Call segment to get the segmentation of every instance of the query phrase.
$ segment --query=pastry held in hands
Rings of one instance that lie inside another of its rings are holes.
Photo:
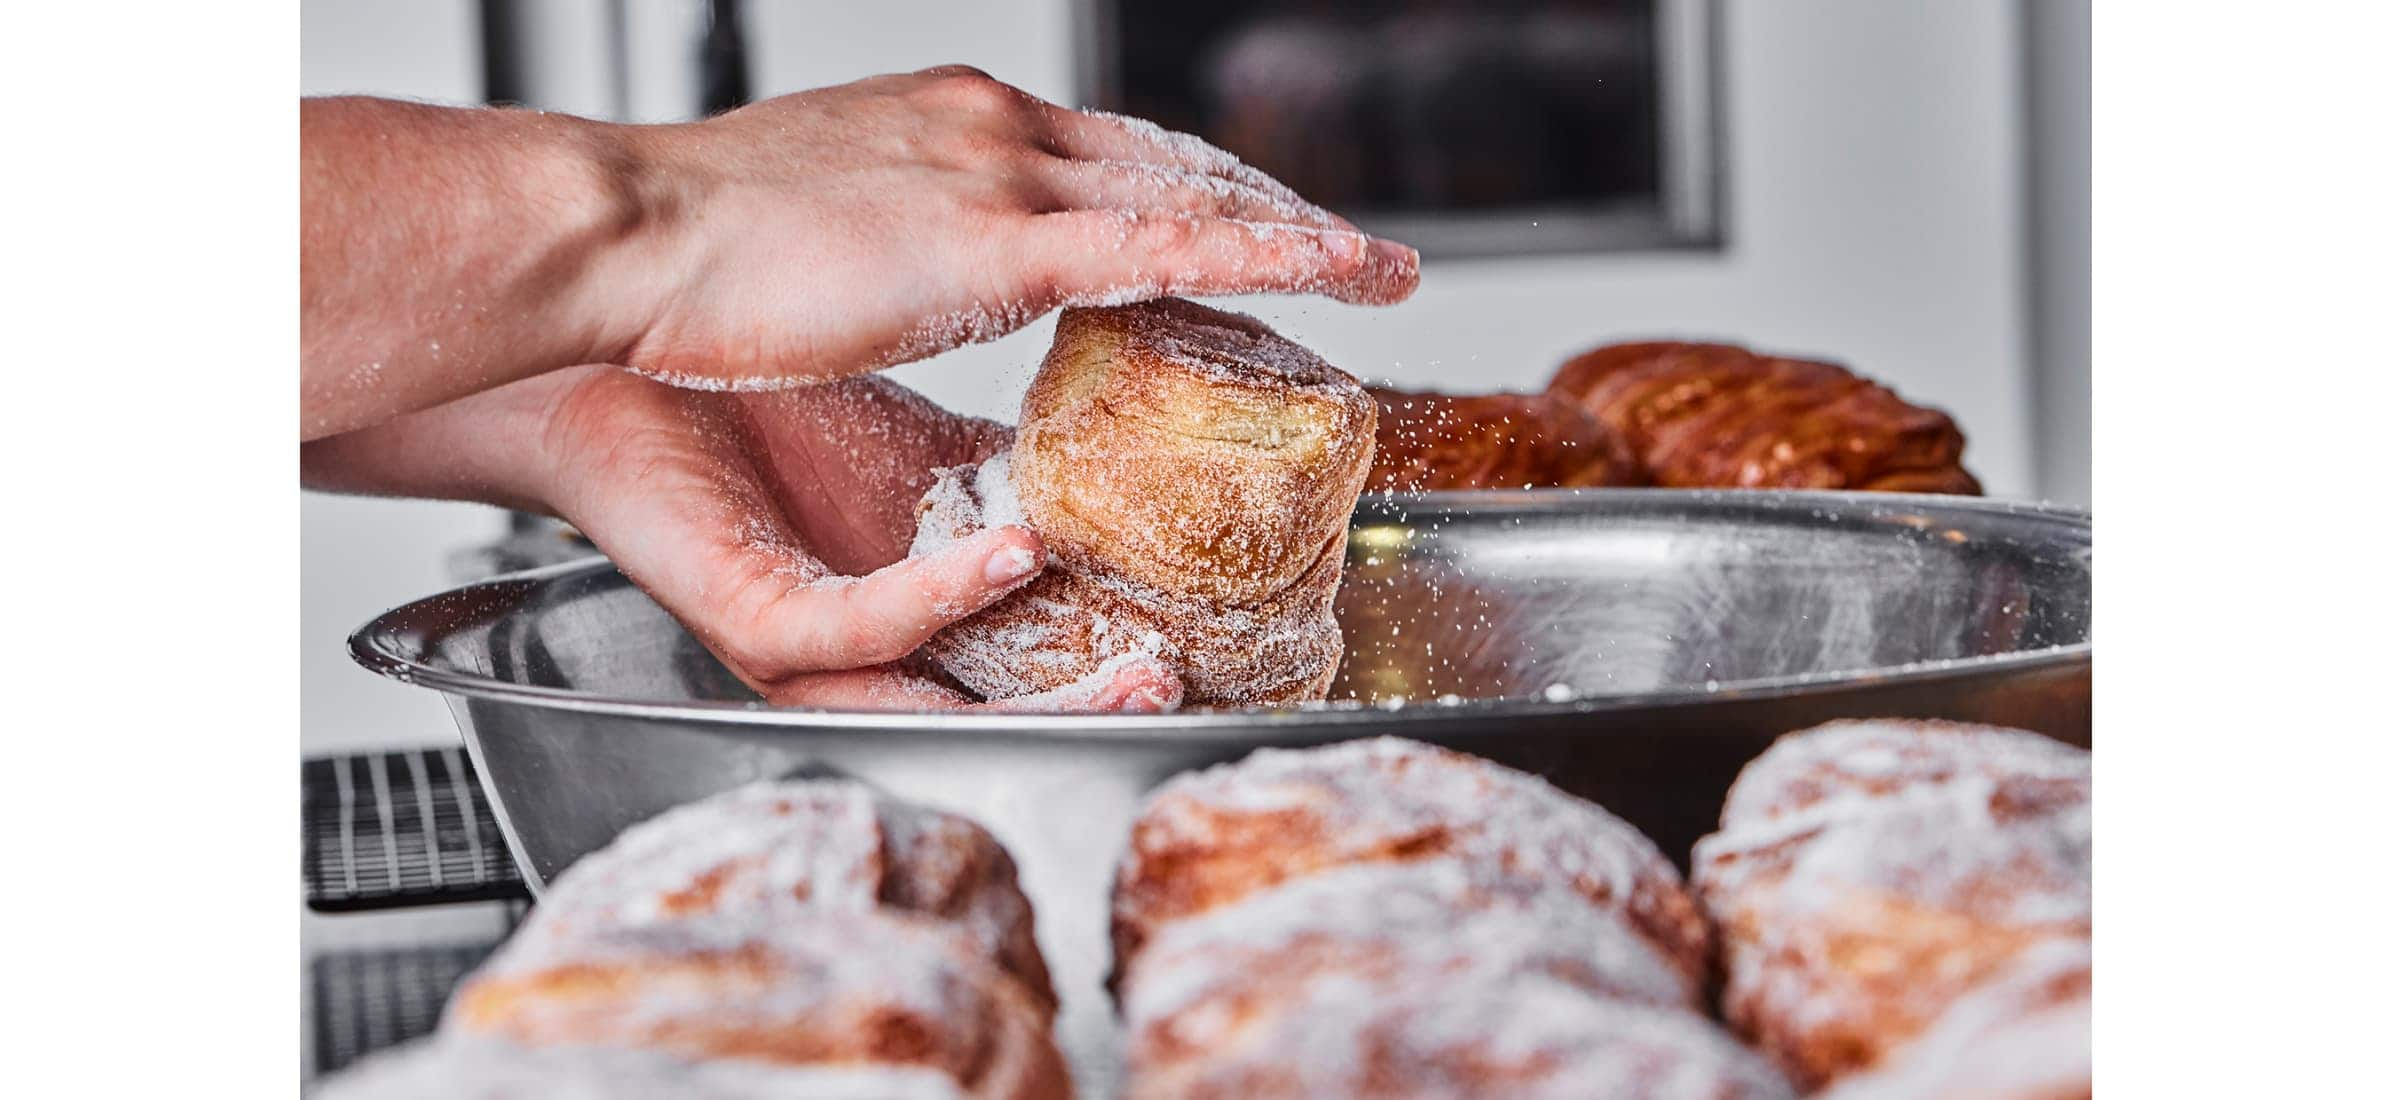
[[[1978,494],[1981,486],[1959,463],[1965,440],[1952,418],[1940,411],[1907,403],[1891,390],[1831,363],[1763,355],[1725,344],[1650,342],[1605,346],[1567,361],[1557,372],[1547,391],[1575,401],[1625,438],[1658,485],[1670,487],[1837,489]]]
[[[1189,704],[1295,703],[1324,696],[1343,648],[1332,610],[1351,515],[1371,461],[1375,405],[1357,381],[1251,318],[1167,299],[1130,306],[1065,310],[1049,354],[1025,398],[1014,448],[979,467],[946,471],[924,500],[915,551],[922,552],[986,526],[1023,522],[1040,532],[1055,560],[1038,579],[994,606],[938,634],[924,650],[947,674],[992,700],[1052,691],[1137,655],[1156,657],[1180,672]]]
[[[1622,436],[1569,399],[1549,394],[1497,394],[1462,396],[1371,387],[1378,406],[1377,447],[1366,489],[1370,491],[1416,492],[1440,490],[1617,487],[1649,484],[1649,478]]]

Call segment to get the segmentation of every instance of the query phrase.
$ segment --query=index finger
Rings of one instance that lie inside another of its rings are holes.
[[[1252,293],[1317,293],[1355,304],[1388,305],[1407,299],[1419,284],[1418,254],[1409,247],[1358,232],[1275,222],[1252,222],[1186,213],[1121,210],[1080,210],[1036,215],[1018,243],[1019,269],[1038,286],[1043,307],[1118,304],[1171,295],[1228,295]]]

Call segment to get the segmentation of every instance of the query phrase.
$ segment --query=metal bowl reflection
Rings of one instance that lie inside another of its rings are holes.
[[[1310,744],[1386,733],[1441,743],[1542,774],[1641,826],[1678,859],[1711,824],[1734,772],[1779,733],[1841,716],[1917,716],[2001,723],[2090,744],[2091,520],[2081,512],[1963,498],[1841,493],[1600,490],[1448,494],[1366,503],[1357,513],[1339,607],[1349,650],[1330,703],[1308,708],[1141,716],[934,714],[765,707],[655,604],[601,559],[478,583],[388,612],[352,637],[352,653],[370,669],[446,695],[527,878],[538,884],[638,819],[751,779],[829,770],[979,818],[1013,849],[1039,913],[1041,938],[1066,999],[1063,1036],[1089,1089],[1110,1078],[1103,922],[1109,873],[1140,795],[1167,775],[1269,746]]]

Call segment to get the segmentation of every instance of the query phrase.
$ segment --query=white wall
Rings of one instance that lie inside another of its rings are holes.
[[[1388,311],[1295,298],[1238,302],[1356,373],[1460,391],[1538,387],[1566,353],[1609,340],[1652,335],[1716,336],[1844,359],[1917,399],[1950,408],[1970,436],[1969,460],[1995,495],[2036,496],[2027,331],[2020,0],[1728,0],[1722,25],[1729,247],[1723,252],[1432,263],[1414,300]],[[349,665],[340,640],[374,611],[442,587],[441,556],[496,532],[494,513],[458,506],[310,498],[305,505],[304,713],[310,747],[449,737],[448,720],[427,693],[381,683]],[[748,26],[759,95],[955,61],[971,62],[1059,102],[1072,98],[1072,0],[982,3],[959,0],[755,2]],[[306,92],[368,91],[466,102],[478,95],[478,56],[471,0],[401,5],[357,0],[305,0],[302,81]],[[1008,417],[1051,328],[1046,322],[1005,340],[898,369],[897,376],[962,410]]]
[[[1723,14],[1729,248],[1722,254],[1565,257],[1432,264],[1415,299],[1388,311],[1301,300],[1253,300],[1241,304],[1353,372],[1463,391],[1540,386],[1565,354],[1605,341],[1645,335],[1713,335],[1847,360],[1915,398],[1951,409],[1971,437],[1970,462],[1996,495],[2034,496],[2023,306],[2019,19],[2011,0],[1730,0]],[[807,0],[761,6],[749,26],[760,95],[952,61],[969,61],[1043,96],[1069,102],[1074,87],[1068,0],[989,5],[909,0],[870,5]],[[899,370],[898,376],[951,404],[987,414],[1008,413],[1047,338],[1044,324],[1031,332]]]
[[[368,674],[349,659],[344,642],[348,633],[381,611],[449,586],[443,558],[458,547],[491,541],[504,530],[502,513],[473,505],[347,498],[311,493],[302,496],[302,745],[309,753],[456,741],[455,727],[437,696]],[[371,93],[452,103],[478,103],[481,81],[474,0],[449,0],[396,4],[373,0],[306,0],[302,9],[302,94]]]

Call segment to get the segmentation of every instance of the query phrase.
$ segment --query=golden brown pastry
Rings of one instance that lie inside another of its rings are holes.
[[[1792,1097],[1792,1089],[1768,1063],[1702,1015],[1705,930],[1672,870],[1635,830],[1529,776],[1431,746],[1384,738],[1300,751],[1264,750],[1239,763],[1182,776],[1162,786],[1139,818],[1116,883],[1117,994],[1130,1037],[1127,1096],[1135,1100],[1369,1098]]]
[[[945,673],[988,698],[1010,698],[1058,689],[1139,654],[1156,657],[1181,672],[1190,704],[1270,704],[1319,699],[1333,676],[1342,649],[1332,610],[1350,518],[1371,460],[1374,406],[1358,382],[1250,318],[1168,298],[1131,306],[1065,310],[1050,353],[1027,394],[1014,447],[978,467],[946,471],[923,501],[916,553],[986,526],[1025,522],[1044,537],[1054,561],[1037,581],[934,638],[924,651]]]
[[[1376,454],[1366,487],[1370,491],[1414,492],[1438,490],[1611,487],[1649,484],[1649,479],[1623,437],[1570,400],[1549,394],[1461,396],[1371,387],[1378,405]]]
[[[1220,1046],[1184,1050],[1176,1059],[1151,1061],[1135,1069],[1125,1096],[1132,1100],[1584,1100],[1607,1097],[1666,1097],[1693,1100],[1790,1100],[1796,1094],[1765,1060],[1697,1013],[1604,997],[1547,975],[1530,974],[1479,980],[1410,983],[1388,991],[1343,981],[1291,982],[1289,1000],[1268,1024],[1235,1036]]]
[[[313,1095],[336,1100],[676,1100],[966,1100],[951,1078],[932,1070],[876,1065],[834,1066],[787,1066],[744,1060],[687,1060],[647,1051],[578,1047],[525,1047],[506,1042],[451,1036],[417,1042],[372,1056],[325,1080]]]
[[[1618,912],[1591,906],[1567,887],[1515,877],[1459,860],[1361,864],[1303,876],[1209,912],[1166,924],[1142,950],[1121,984],[1120,1008],[1130,1029],[1132,1074],[1208,1056],[1284,1024],[1316,984],[1335,982],[1391,994],[1424,982],[1451,984],[1540,974],[1615,999],[1683,1011],[1701,1011],[1701,981],[1628,925]]]
[[[1047,1015],[1011,976],[981,957],[975,943],[945,922],[883,910],[870,913],[804,912],[758,923],[713,913],[638,925],[577,927],[572,935],[512,941],[467,981],[450,1003],[443,1027],[454,1034],[536,1047],[585,1046],[651,1051],[686,1060],[737,1059],[790,1067],[881,1066],[939,1072],[968,1097],[1015,1100],[1070,1096],[1069,1078],[1047,1031]]]
[[[1943,723],[1881,721],[1834,723],[1783,738],[1748,766],[1730,791],[1718,831],[1696,845],[1695,886],[1720,935],[1726,982],[1723,1012],[1802,1084],[1816,1086],[1884,1063],[1972,993],[1996,984],[2036,951],[2085,942],[2091,934],[2089,753],[2024,731]]]
[[[1289,880],[1349,865],[1454,859],[1479,870],[1566,890],[1601,909],[1614,911],[1691,981],[1699,981],[1708,960],[1708,931],[1676,871],[1644,835],[1592,804],[1567,795],[1536,777],[1432,746],[1380,737],[1307,750],[1261,750],[1239,762],[1179,776],[1156,789],[1137,818],[1115,883],[1113,917],[1116,977],[1133,982],[1140,949],[1167,925],[1232,904]]]
[[[713,912],[759,925],[812,911],[868,912],[881,907],[943,919],[972,939],[978,952],[1012,972],[1035,1002],[1051,1013],[1056,1003],[1047,969],[1036,943],[1031,907],[1018,886],[1015,865],[1003,847],[980,826],[964,818],[908,803],[855,781],[760,782],[666,812],[628,830],[609,845],[574,864],[552,884],[516,938],[527,941],[573,936],[588,929],[646,924]]]
[[[2085,940],[2059,939],[2029,949],[1993,977],[1947,1007],[1926,1030],[1894,1052],[1881,1067],[1846,1078],[1825,1094],[1833,1100],[2089,1100],[2092,1095],[2091,1034],[2091,948]]]
[[[1547,392],[1575,401],[1623,436],[1659,486],[1843,489],[1977,494],[1982,487],[1959,463],[1965,439],[1948,414],[1907,403],[1892,391],[1834,364],[1764,355],[1724,344],[1653,342],[1607,345],[1563,363]]]

